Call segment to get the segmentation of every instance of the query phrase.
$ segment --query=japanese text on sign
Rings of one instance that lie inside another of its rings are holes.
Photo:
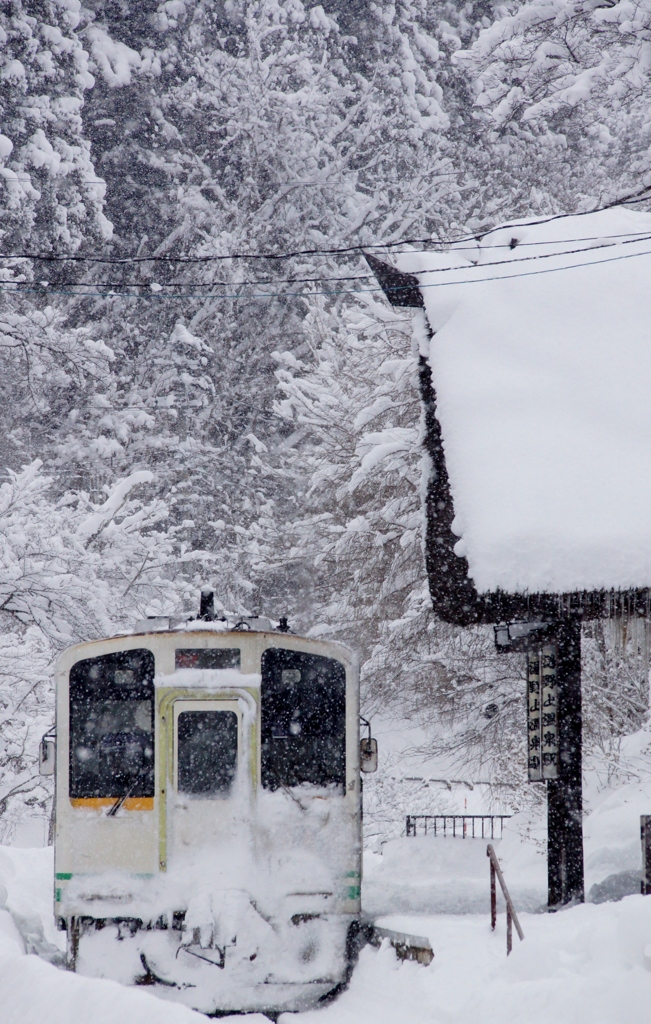
[[[528,757],[528,773],[529,781],[539,781],[558,778],[558,698],[556,668],[557,654],[555,645],[547,644],[538,652],[530,652],[527,657]]]

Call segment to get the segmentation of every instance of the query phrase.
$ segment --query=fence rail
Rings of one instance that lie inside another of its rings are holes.
[[[504,821],[509,819],[512,815],[439,815],[413,814],[406,816],[406,836],[414,836],[418,834],[458,838],[502,839]]]

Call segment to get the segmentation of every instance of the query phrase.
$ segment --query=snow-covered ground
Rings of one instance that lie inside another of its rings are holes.
[[[512,956],[506,959],[504,914],[500,914],[495,934],[489,930],[488,865],[484,843],[479,840],[404,838],[387,842],[380,852],[369,852],[365,864],[365,908],[387,927],[429,936],[436,956],[430,967],[397,960],[390,946],[363,949],[348,990],[329,1006],[298,1015],[281,1014],[280,1024],[317,1024],[395,1024],[399,1022],[438,1024],[504,1024],[648,1024],[651,1017],[651,899],[631,894],[619,902],[591,903],[552,915],[537,912],[545,901],[545,862],[535,826],[529,828],[527,841],[521,840],[524,822],[514,820],[497,848],[524,929],[525,942],[516,940]],[[181,1006],[165,1002],[148,991],[75,976],[55,965],[62,936],[54,930],[51,914],[52,850],[47,848],[0,847],[0,1021],[4,1024],[184,1024],[206,1018]],[[651,808],[651,784],[635,784],[592,798],[596,808],[586,819],[586,880],[595,895],[606,878],[618,877],[608,885],[632,888],[640,865],[639,816]],[[267,1019],[253,1013],[246,1024],[262,1024]]]
[[[305,1024],[386,1024],[400,1022],[436,1024],[606,1024],[649,1024],[651,999],[651,974],[646,966],[645,949],[651,954],[651,899],[633,895],[620,903],[577,907],[556,915],[521,915],[525,941],[518,943],[508,961],[505,954],[505,924],[501,916],[495,935],[491,934],[487,914],[426,917],[398,916],[383,919],[383,923],[401,930],[413,929],[430,937],[436,958],[430,967],[398,962],[390,948],[363,950],[350,986],[337,1002],[324,1010],[298,1015]]]

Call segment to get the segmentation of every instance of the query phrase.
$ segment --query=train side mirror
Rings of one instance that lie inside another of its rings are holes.
[[[53,775],[55,772],[55,739],[50,735],[45,735],[41,741],[39,749],[39,773],[44,776]]]
[[[363,773],[372,773],[377,771],[378,765],[378,747],[377,740],[372,737],[360,739],[360,768]]]

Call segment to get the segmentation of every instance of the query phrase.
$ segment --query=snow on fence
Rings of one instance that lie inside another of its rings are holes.
[[[504,821],[509,819],[512,815],[439,815],[413,814],[406,816],[406,836],[415,836],[419,834],[448,837],[449,836],[463,838],[502,839]]]

